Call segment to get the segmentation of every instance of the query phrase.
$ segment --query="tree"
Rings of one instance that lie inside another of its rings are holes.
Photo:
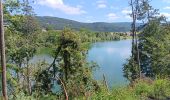
[[[92,75],[91,74],[94,66],[87,63],[86,58],[87,47],[84,47],[84,45],[81,40],[78,33],[68,28],[65,28],[60,34],[58,38],[58,41],[57,48],[54,52],[54,60],[50,67],[45,70],[41,73],[37,75],[37,82],[43,83],[39,87],[45,91],[46,94],[46,92],[50,93],[52,88],[52,86],[54,86],[56,81],[52,80],[57,78],[56,77],[56,76],[60,78],[63,82],[65,86],[69,96],[69,98],[73,98],[73,97],[85,95],[85,94],[87,91],[91,91],[94,89],[95,85],[93,84],[97,83],[92,79]],[[60,81],[56,84],[61,85]]]
[[[142,38],[145,38],[145,35],[140,31],[144,31],[142,30],[146,28],[144,27],[149,27],[150,22],[154,20],[160,21],[164,18],[162,17],[158,17],[158,13],[159,14],[157,9],[152,8],[149,3],[149,0],[131,0],[132,15],[131,15],[133,19],[132,28],[133,37],[132,42],[132,56],[129,60],[127,64],[125,64],[124,69],[125,77],[127,77],[129,79],[133,80],[144,75],[145,76],[144,67],[144,63],[142,59],[143,59],[143,54],[142,56],[143,50],[141,44],[142,41],[143,43],[143,40],[139,40]],[[136,25],[136,21],[142,21],[143,24],[138,27]],[[149,64],[149,60],[147,59],[144,60],[147,62],[144,62]],[[137,36],[137,32],[141,34]],[[148,30],[148,34],[150,33]],[[139,39],[138,38],[136,37],[139,37]],[[145,34],[147,34],[146,32]]]
[[[131,73],[130,77],[131,76],[133,80],[137,78],[140,78],[141,76],[140,62],[140,58],[138,45],[137,30],[137,24],[136,26],[139,10],[139,1],[141,0],[130,0],[130,5],[132,13],[130,15],[132,18],[132,24],[131,28],[132,36],[132,55],[130,59],[129,60],[130,63],[125,65],[124,70],[125,74],[126,77],[130,75],[127,75],[126,74],[128,74],[128,70],[129,72],[130,70],[131,69]],[[131,67],[132,67],[132,68],[129,69],[127,68]]]
[[[4,33],[4,27],[3,20],[4,22],[3,17],[3,9],[2,0],[0,0],[0,43],[1,57],[2,72],[2,90],[3,98],[4,100],[8,100],[7,91],[7,86],[6,71],[6,63],[5,52],[5,48]]]
[[[156,76],[163,77],[167,75],[169,75],[169,69],[168,71],[169,65],[169,48],[170,48],[168,44],[170,37],[169,39],[170,34],[168,29],[166,29],[166,26],[162,26],[162,25],[159,19],[155,20],[152,20],[144,29],[141,33],[141,35],[139,39],[140,43],[139,42],[139,47],[142,52],[140,53],[141,57],[141,64],[142,72],[148,77],[155,78]]]
[[[32,8],[29,3],[28,0],[18,1],[12,0],[8,0],[4,2],[5,6],[4,8],[6,19],[5,19],[8,26],[5,31],[8,31],[8,34],[6,35],[7,41],[7,52],[8,58],[9,63],[13,63],[17,65],[19,68],[19,70],[27,70],[26,73],[20,73],[18,70],[17,73],[18,83],[20,83],[19,86],[21,88],[24,90],[25,86],[21,80],[23,76],[26,77],[27,85],[26,85],[28,94],[31,94],[31,84],[29,74],[30,70],[29,65],[29,60],[33,57],[36,52],[37,46],[36,39],[37,34],[36,34],[39,29],[38,23],[36,22],[33,16],[34,15],[33,12]],[[24,63],[27,66],[23,66]]]

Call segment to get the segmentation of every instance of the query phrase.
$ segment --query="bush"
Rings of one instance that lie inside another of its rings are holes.
[[[147,79],[145,80],[138,80],[134,82],[134,83],[130,85],[132,86],[125,87],[114,89],[110,92],[109,92],[104,89],[97,93],[96,93],[92,96],[92,100],[148,100],[146,99],[151,98],[155,100],[163,100],[167,99],[168,96],[170,96],[170,81],[167,79],[158,79],[154,81],[152,81]]]

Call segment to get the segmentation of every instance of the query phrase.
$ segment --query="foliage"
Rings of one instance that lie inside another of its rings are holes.
[[[92,95],[93,96],[88,98],[91,98],[93,100],[143,100],[150,99],[159,100],[163,100],[167,99],[170,94],[170,83],[168,79],[158,79],[154,81],[149,79],[144,79],[140,80],[136,80],[131,86],[119,88],[113,89],[109,92],[105,90],[105,89]]]
[[[163,77],[168,76],[169,76],[169,60],[168,60],[170,56],[169,55],[169,43],[170,37],[169,39],[170,33],[168,28],[167,28],[165,19],[163,16],[159,16],[158,10],[153,8],[152,7],[149,3],[151,3],[147,0],[135,0],[134,2],[134,6],[135,4],[137,8],[135,8],[138,13],[136,13],[137,18],[140,22],[141,20],[145,23],[136,29],[139,30],[140,30],[140,34],[138,34],[138,40],[136,40],[136,41],[137,46],[135,47],[139,49],[135,51],[134,52],[133,44],[135,43],[132,43],[132,56],[125,65],[123,69],[124,73],[124,76],[130,80],[131,81],[139,77],[147,77],[154,78],[157,76]],[[136,61],[134,56],[138,56],[139,61]],[[138,65],[136,65],[136,62],[138,62]]]
[[[36,85],[34,86],[41,89],[41,91],[45,93],[49,93],[52,92],[51,88],[57,84],[61,87],[62,91],[63,90],[63,86],[62,88],[61,84],[57,78],[56,80],[56,76],[59,76],[62,80],[64,83],[70,98],[78,96],[83,95],[88,91],[93,91],[94,87],[94,85],[93,87],[95,81],[92,78],[92,74],[93,66],[91,66],[87,63],[86,58],[86,53],[87,49],[84,45],[84,43],[82,43],[78,33],[68,28],[66,28],[60,33],[56,33],[56,36],[58,36],[57,41],[57,45],[54,45],[52,46],[56,48],[53,54],[54,58],[54,60],[50,67],[46,69],[45,69],[35,76],[36,78],[36,83],[40,83],[38,87]]]
[[[14,100],[15,97],[15,100],[37,100],[35,98],[31,96],[27,96],[22,92],[20,93],[19,93],[14,97],[12,94],[9,98],[9,100]]]
[[[139,77],[139,67],[138,69],[137,64],[133,59],[135,58],[132,58],[132,55],[128,60],[127,58],[127,62],[128,63],[124,64],[123,70],[124,74],[124,78],[125,76],[129,81],[133,81]]]
[[[124,33],[109,32],[93,32],[85,29],[81,29],[79,32],[80,37],[83,43],[84,42],[91,42],[104,41],[119,40],[123,38],[125,38],[125,39],[129,36]]]
[[[161,26],[160,25],[160,24],[154,21],[150,23],[149,24],[143,31],[141,35],[142,35],[139,39],[140,44],[139,45],[141,51],[141,64],[142,72],[145,73],[146,76],[152,77],[159,76],[164,76],[162,77],[169,75],[169,60],[168,62],[169,56],[169,37],[170,35],[169,30],[165,29],[165,27]]]
[[[39,29],[38,25],[32,16],[32,8],[27,1],[23,0],[25,1],[6,0],[8,1],[4,1],[4,13],[6,26],[5,29],[5,33],[7,33],[5,37],[6,41],[6,45],[7,49],[6,48],[7,54],[7,63],[13,64],[19,68],[17,70],[13,69],[12,69],[8,72],[12,74],[12,76],[11,77],[17,81],[18,88],[16,88],[16,91],[18,91],[17,89],[27,90],[28,93],[28,90],[30,95],[31,91],[30,93],[31,86],[30,77],[31,77],[30,73],[29,62],[32,58],[36,52],[37,45],[36,44],[36,34]],[[10,88],[14,89],[16,84],[14,85],[9,85]],[[13,83],[8,83],[11,84]]]
[[[167,76],[169,78],[170,69],[169,68],[170,63],[169,62],[170,57],[169,54],[170,47],[169,43],[170,37],[170,27],[161,23],[162,18],[150,20],[150,16],[146,16],[146,11],[152,12],[153,10],[147,5],[140,5],[142,15],[138,17],[139,20],[146,19],[150,21],[143,28],[138,36],[139,36],[139,44],[141,68],[142,73],[146,76],[153,78],[154,80],[145,77],[142,79],[138,80],[140,69],[133,66],[138,66],[136,62],[134,63],[134,59],[132,56],[125,65],[123,70],[125,74],[123,75],[132,81],[128,87],[117,88],[110,91],[101,85],[95,80],[93,78],[93,71],[97,66],[93,63],[88,63],[86,59],[86,55],[91,43],[99,41],[107,41],[124,39],[128,38],[126,34],[117,32],[110,32],[113,31],[127,31],[129,27],[129,23],[83,23],[62,19],[46,17],[37,17],[45,30],[41,30],[35,18],[32,8],[27,0],[20,1],[6,0],[4,3],[4,13],[6,26],[5,27],[6,36],[5,37],[6,41],[7,61],[9,63],[7,66],[7,72],[8,86],[10,98],[8,99],[25,100],[43,100],[50,99],[52,100],[65,98],[64,92],[68,92],[69,99],[73,99],[112,100],[136,100],[153,98],[156,99],[166,99],[170,94],[170,84],[169,79],[162,79]],[[30,61],[37,53],[46,53],[54,58],[52,64],[49,64],[44,61],[35,64],[31,64]],[[62,28],[66,26],[71,23],[71,28]],[[85,29],[88,28],[93,31],[93,32]],[[51,30],[53,29],[63,29],[61,30]],[[156,79],[159,75],[161,79]],[[44,52],[40,51],[44,48]],[[65,87],[67,91],[63,91]],[[155,14],[158,11],[154,10]],[[47,20],[48,25],[45,24]],[[100,32],[94,32],[95,31],[102,31]],[[57,25],[61,25],[56,28]],[[80,27],[84,27],[81,30]],[[141,7],[148,6],[145,8]],[[61,22],[56,24],[56,22]],[[55,91],[57,89],[60,91]]]
[[[99,22],[93,23],[84,23],[71,20],[60,18],[54,17],[44,16],[46,17],[37,16],[36,18],[39,22],[42,28],[44,28],[48,30],[49,28],[52,29],[58,30],[62,30],[67,26],[78,31],[82,28],[85,28],[92,31],[99,32],[129,32],[130,30],[131,23],[127,22],[110,23]],[[140,25],[138,24],[137,24],[138,26]]]

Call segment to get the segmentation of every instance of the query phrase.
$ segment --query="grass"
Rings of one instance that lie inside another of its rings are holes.
[[[146,80],[137,80],[130,85],[124,87],[120,87],[114,88],[113,89],[109,91],[105,88],[102,86],[99,92],[92,93],[90,95],[73,99],[74,100],[168,100],[168,98],[170,95],[170,83],[169,79],[158,79],[153,81],[149,79],[144,79]],[[18,93],[15,99],[16,100],[36,100],[35,97],[33,97],[27,96],[22,93],[19,94]],[[56,97],[58,96],[52,95],[47,95],[45,96],[41,96],[41,100],[56,100]],[[10,97],[9,100],[12,100],[13,97]]]
[[[167,79],[158,79],[154,81],[150,80],[138,80],[134,82],[131,86],[124,87],[112,89],[110,92],[106,91],[106,89],[102,89],[101,91],[96,93],[90,97],[89,96],[90,100],[145,100],[149,99],[160,100],[167,100],[167,99],[170,95],[170,81]]]

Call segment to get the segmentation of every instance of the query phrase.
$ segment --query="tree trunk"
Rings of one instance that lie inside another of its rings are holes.
[[[27,77],[26,75],[27,81],[27,89],[30,96],[32,94],[31,83],[30,79],[30,75],[29,62],[28,64],[29,60],[27,58],[27,66],[26,64],[27,68],[26,67],[27,71],[27,75],[26,73]]]
[[[56,76],[56,79],[60,81],[64,91],[65,96],[65,100],[69,100],[68,94],[66,88],[66,86],[62,80],[59,76]]]
[[[137,16],[138,10],[137,12],[138,6],[138,0],[135,0],[133,3],[133,0],[131,0],[131,3],[130,3],[132,11],[132,21],[133,19],[132,26],[132,32],[133,36],[132,45],[132,56],[134,64],[136,61],[138,65],[139,74],[139,78],[141,78],[141,72],[140,63],[140,59],[138,45],[137,33],[136,28],[136,24],[137,18],[138,14]],[[135,5],[134,3],[135,1]]]
[[[7,86],[6,71],[6,64],[5,51],[5,47],[4,34],[3,19],[3,9],[2,0],[0,0],[0,25],[1,23],[0,28],[0,48],[1,52],[0,50],[1,54],[1,59],[2,73],[2,90],[3,100],[8,100],[7,91]]]

